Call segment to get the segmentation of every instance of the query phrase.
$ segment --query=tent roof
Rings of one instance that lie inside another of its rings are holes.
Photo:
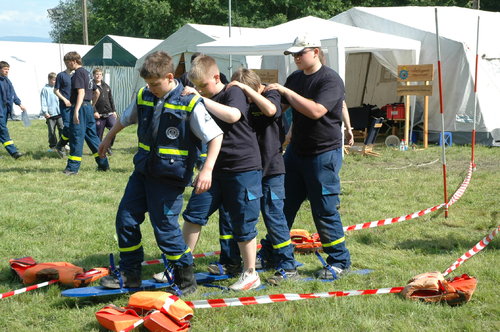
[[[106,35],[89,51],[83,59],[84,64],[90,66],[121,66],[134,67],[136,60],[162,41],[158,39],[150,39],[110,35]],[[107,45],[111,43],[111,47]]]
[[[334,22],[311,16],[306,17],[294,20],[269,28],[254,32],[251,36],[224,38],[217,41],[202,44],[197,46],[198,51],[206,53],[231,54],[258,55],[282,55],[284,50],[291,46],[296,36],[299,34],[308,32],[320,38],[321,40],[339,38],[340,36],[342,45],[349,52],[363,52],[372,50],[399,49],[418,50],[421,43],[408,39],[370,31]]]
[[[186,24],[155,47],[149,51],[164,50],[172,56],[180,53],[189,52],[193,53],[197,51],[196,45],[203,43],[221,39],[229,35],[229,30],[227,26],[206,25],[198,24]],[[253,28],[231,27],[231,35],[235,37],[248,36],[264,29]],[[144,55],[141,59],[141,64],[146,55]]]
[[[122,47],[134,56],[134,57],[139,58],[145,54],[145,53],[153,48],[163,41],[162,39],[155,39],[141,38],[129,37],[113,35],[107,35],[115,41]]]
[[[362,26],[367,29],[379,31],[383,30],[391,34],[412,38],[408,32],[408,28],[435,34],[435,7],[413,6],[403,7],[354,7],[332,18],[336,22],[357,26]],[[480,28],[481,34],[494,35],[500,30],[500,13],[495,12],[481,11],[459,7],[437,7],[440,36],[452,40],[462,42],[470,49],[475,50],[477,34],[477,17],[480,16]],[[480,42],[480,53],[490,57],[500,57],[500,43]],[[419,39],[418,32],[414,32],[415,39]],[[380,25],[384,25],[387,29],[380,29]]]

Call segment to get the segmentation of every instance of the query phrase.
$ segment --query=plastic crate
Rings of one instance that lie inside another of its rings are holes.
[[[388,120],[399,119],[405,119],[405,105],[402,103],[398,103],[396,104],[388,104],[382,107],[382,110],[385,111],[386,117]]]

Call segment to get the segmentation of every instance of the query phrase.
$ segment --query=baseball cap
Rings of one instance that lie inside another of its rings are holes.
[[[305,35],[300,35],[296,37],[293,43],[292,47],[288,48],[284,53],[286,55],[299,52],[303,50],[304,48],[308,48],[321,47],[321,41],[318,39],[313,37],[308,34],[303,34]]]

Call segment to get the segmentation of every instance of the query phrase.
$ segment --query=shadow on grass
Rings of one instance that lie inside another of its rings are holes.
[[[422,239],[418,239],[402,242],[395,245],[394,249],[413,250],[426,254],[442,255],[444,251],[454,252],[458,251],[464,253],[474,247],[483,237],[479,238],[473,240],[450,236],[451,237],[441,237]],[[485,250],[496,250],[500,248],[500,244],[499,241],[491,241]]]

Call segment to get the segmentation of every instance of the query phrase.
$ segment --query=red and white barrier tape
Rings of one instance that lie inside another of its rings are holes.
[[[220,255],[221,251],[211,251],[213,252],[201,253],[197,254],[193,254],[193,257],[196,258],[200,258],[204,257],[215,256]],[[146,265],[163,264],[163,260],[159,259],[154,260],[144,261],[140,264],[142,265]],[[260,244],[259,244],[257,245],[257,249],[259,249],[263,246]]]
[[[466,176],[463,182],[451,198],[448,203],[448,207],[452,205],[461,198],[469,184],[472,176],[473,168],[473,163],[471,162]]]
[[[424,215],[437,210],[447,205],[443,203],[433,207],[415,212],[414,213],[398,217],[385,219],[369,222],[348,226],[343,227],[345,233],[347,231],[359,230],[368,228],[372,228],[396,223],[417,218]],[[449,207],[461,198],[469,184],[471,179],[473,169],[473,165],[471,162],[466,176],[466,177],[461,185],[457,190],[449,201],[447,206]]]
[[[479,242],[471,249],[454,262],[443,274],[443,276],[446,276],[457,268],[464,262],[482,250],[490,243],[494,236],[496,236],[500,230],[500,224],[497,228]]]
[[[30,286],[20,289],[0,294],[0,299],[23,293],[29,291],[47,286],[55,283],[59,281],[57,280],[51,280],[49,281]]]
[[[446,205],[443,203],[433,207],[415,212],[411,214],[393,218],[389,218],[376,221],[369,222],[348,226],[343,227],[344,231],[360,230],[363,229],[376,227],[401,222],[407,220],[411,220],[437,210]]]
[[[265,295],[253,297],[228,298],[224,299],[212,299],[206,300],[186,301],[187,305],[195,309],[210,308],[251,305],[258,304],[263,304],[280,302],[295,301],[308,299],[321,298],[338,297],[347,296],[368,295],[398,293],[402,291],[404,287],[394,287],[390,288],[386,288],[362,290],[340,291],[318,293],[296,294],[279,294]]]

